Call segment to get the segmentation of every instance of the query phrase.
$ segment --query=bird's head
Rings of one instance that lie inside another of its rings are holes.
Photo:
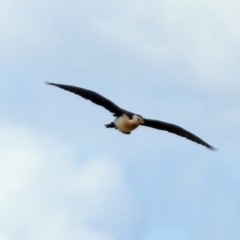
[[[133,115],[133,118],[132,119],[139,124],[144,124],[144,119],[139,115]]]

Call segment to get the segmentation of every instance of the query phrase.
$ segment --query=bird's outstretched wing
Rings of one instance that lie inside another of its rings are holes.
[[[127,112],[123,109],[122,109],[115,104],[111,101],[99,94],[93,91],[86,89],[78,87],[68,85],[51,83],[52,82],[45,82],[50,85],[56,86],[65,90],[76,94],[86,99],[91,101],[96,104],[101,106],[113,113],[114,113],[115,116],[120,116],[122,113]]]
[[[201,139],[195,135],[184,129],[176,125],[168,123],[161,121],[148,119],[144,119],[144,124],[141,125],[153,128],[170,132],[186,138],[192,141],[207,147],[209,149],[214,150],[218,150],[216,149]]]

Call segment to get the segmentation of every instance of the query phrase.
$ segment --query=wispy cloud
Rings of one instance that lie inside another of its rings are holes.
[[[122,170],[114,161],[103,159],[84,160],[82,164],[77,163],[74,154],[70,148],[59,142],[54,142],[45,136],[39,136],[35,133],[29,131],[15,126],[5,125],[4,130],[2,127],[0,141],[3,148],[0,152],[1,166],[0,174],[1,204],[0,210],[1,214],[0,220],[1,224],[0,233],[10,239],[64,239],[68,238],[73,239],[102,239],[106,240],[121,239],[125,239],[131,236],[131,239],[136,239],[142,220],[142,207],[137,197],[131,188],[127,183]]]
[[[155,239],[239,239],[240,194],[239,189],[240,174],[239,127],[240,114],[239,101],[240,84],[239,79],[240,19],[238,2],[234,0],[226,1],[211,0],[194,2],[189,0],[177,1],[136,0],[128,1],[77,1],[73,0],[27,1],[1,0],[0,17],[0,83],[1,87],[0,102],[0,193],[0,238],[5,239],[62,239],[112,240]],[[141,127],[127,137],[114,130],[106,130],[103,125],[112,121],[112,116],[103,109],[85,100],[45,85],[46,80],[88,88],[106,96],[124,108],[150,118],[158,119],[180,125],[218,148],[219,152],[213,153],[198,145],[169,133]]]

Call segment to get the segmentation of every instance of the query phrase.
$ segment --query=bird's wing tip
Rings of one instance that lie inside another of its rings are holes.
[[[207,146],[207,148],[213,151],[218,151],[218,149],[212,146]]]
[[[54,83],[47,81],[45,81],[45,84],[52,85],[54,85]]]

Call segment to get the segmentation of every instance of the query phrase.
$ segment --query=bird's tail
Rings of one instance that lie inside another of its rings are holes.
[[[110,123],[105,125],[107,129],[108,128],[116,128],[115,124],[112,122]]]

